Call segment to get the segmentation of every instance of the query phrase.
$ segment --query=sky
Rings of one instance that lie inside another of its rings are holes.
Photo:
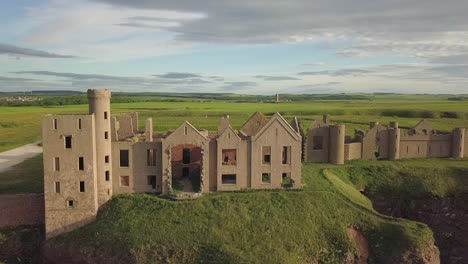
[[[0,92],[43,90],[64,90],[85,91],[90,88],[105,89],[122,92],[202,92],[255,94],[270,95],[278,93],[314,94],[329,93],[401,93],[468,94],[468,1],[464,0],[352,0],[120,0],[4,0],[0,5]]]

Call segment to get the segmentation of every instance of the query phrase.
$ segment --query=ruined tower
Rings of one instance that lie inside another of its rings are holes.
[[[453,130],[452,139],[452,157],[457,158],[464,158],[464,150],[465,132],[465,128],[456,128]]]
[[[388,159],[391,160],[398,160],[400,157],[400,130],[398,126],[398,122],[393,121],[395,122],[390,122],[388,132],[388,147],[389,145],[388,152]]]
[[[112,175],[111,142],[110,101],[111,94],[110,90],[102,90],[88,89],[87,94],[89,105],[89,114],[94,115],[95,123],[96,154],[96,169],[98,189],[97,188],[98,202],[98,206],[100,206],[109,200],[112,196],[112,181],[111,179]]]
[[[329,142],[330,146],[329,153],[329,162],[333,163],[334,164],[344,164],[344,156],[345,134],[345,125],[341,124],[336,124],[338,125],[330,125],[329,128]]]

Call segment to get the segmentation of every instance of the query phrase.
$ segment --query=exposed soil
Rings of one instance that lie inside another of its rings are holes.
[[[353,227],[349,227],[347,230],[349,236],[354,242],[359,252],[359,255],[357,259],[357,264],[366,264],[369,262],[367,262],[369,255],[369,249],[367,240],[364,236],[360,230]]]
[[[389,199],[370,194],[369,197],[372,200],[374,208],[381,213],[390,216],[404,218],[425,223],[434,231],[435,243],[440,250],[441,260],[441,264],[468,264],[468,194],[461,195],[444,198],[436,198],[414,199],[410,200],[397,197]]]

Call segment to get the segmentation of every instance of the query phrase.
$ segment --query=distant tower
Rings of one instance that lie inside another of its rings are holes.
[[[95,118],[95,128],[96,150],[96,165],[98,193],[98,206],[102,205],[112,197],[112,170],[111,147],[111,141],[110,102],[111,93],[110,90],[101,90],[89,89],[87,93],[89,105],[89,114],[94,114]]]
[[[329,161],[334,164],[344,164],[344,156],[345,134],[345,125],[341,124],[337,124],[339,125],[330,125],[329,128]]]
[[[276,103],[279,103],[280,102],[280,98],[278,92],[276,95]]]
[[[388,132],[389,147],[388,152],[388,156],[389,160],[398,160],[400,155],[400,130],[398,126],[398,122],[390,122]]]
[[[464,150],[465,132],[465,128],[456,128],[453,130],[452,137],[452,157],[457,158],[464,158]]]

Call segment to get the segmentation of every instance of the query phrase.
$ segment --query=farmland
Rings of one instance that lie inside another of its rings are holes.
[[[449,96],[411,95],[376,95],[357,100],[355,96],[350,95],[347,101],[345,96],[342,100],[325,100],[323,96],[317,99],[310,98],[306,100],[288,101],[280,103],[273,103],[268,101],[256,102],[249,100],[242,101],[237,98],[231,100],[227,99],[185,98],[172,101],[168,100],[152,101],[147,99],[143,102],[121,103],[112,103],[111,108],[112,113],[139,111],[140,128],[143,128],[144,120],[152,116],[155,131],[163,132],[177,127],[186,119],[196,127],[212,130],[216,130],[219,118],[226,114],[230,115],[232,124],[235,129],[239,129],[242,125],[253,112],[258,111],[270,116],[275,112],[279,112],[288,120],[294,116],[302,119],[305,129],[316,119],[327,113],[332,115],[332,121],[347,124],[347,135],[353,134],[354,129],[367,129],[369,121],[378,121],[385,124],[393,120],[398,120],[401,126],[413,126],[423,118],[429,120],[437,130],[450,130],[456,127],[468,127],[468,101],[461,101],[448,100]],[[40,139],[40,129],[41,117],[46,114],[59,114],[86,113],[88,107],[85,103],[80,105],[40,106],[22,106],[12,107],[4,106],[0,107],[0,152]]]

